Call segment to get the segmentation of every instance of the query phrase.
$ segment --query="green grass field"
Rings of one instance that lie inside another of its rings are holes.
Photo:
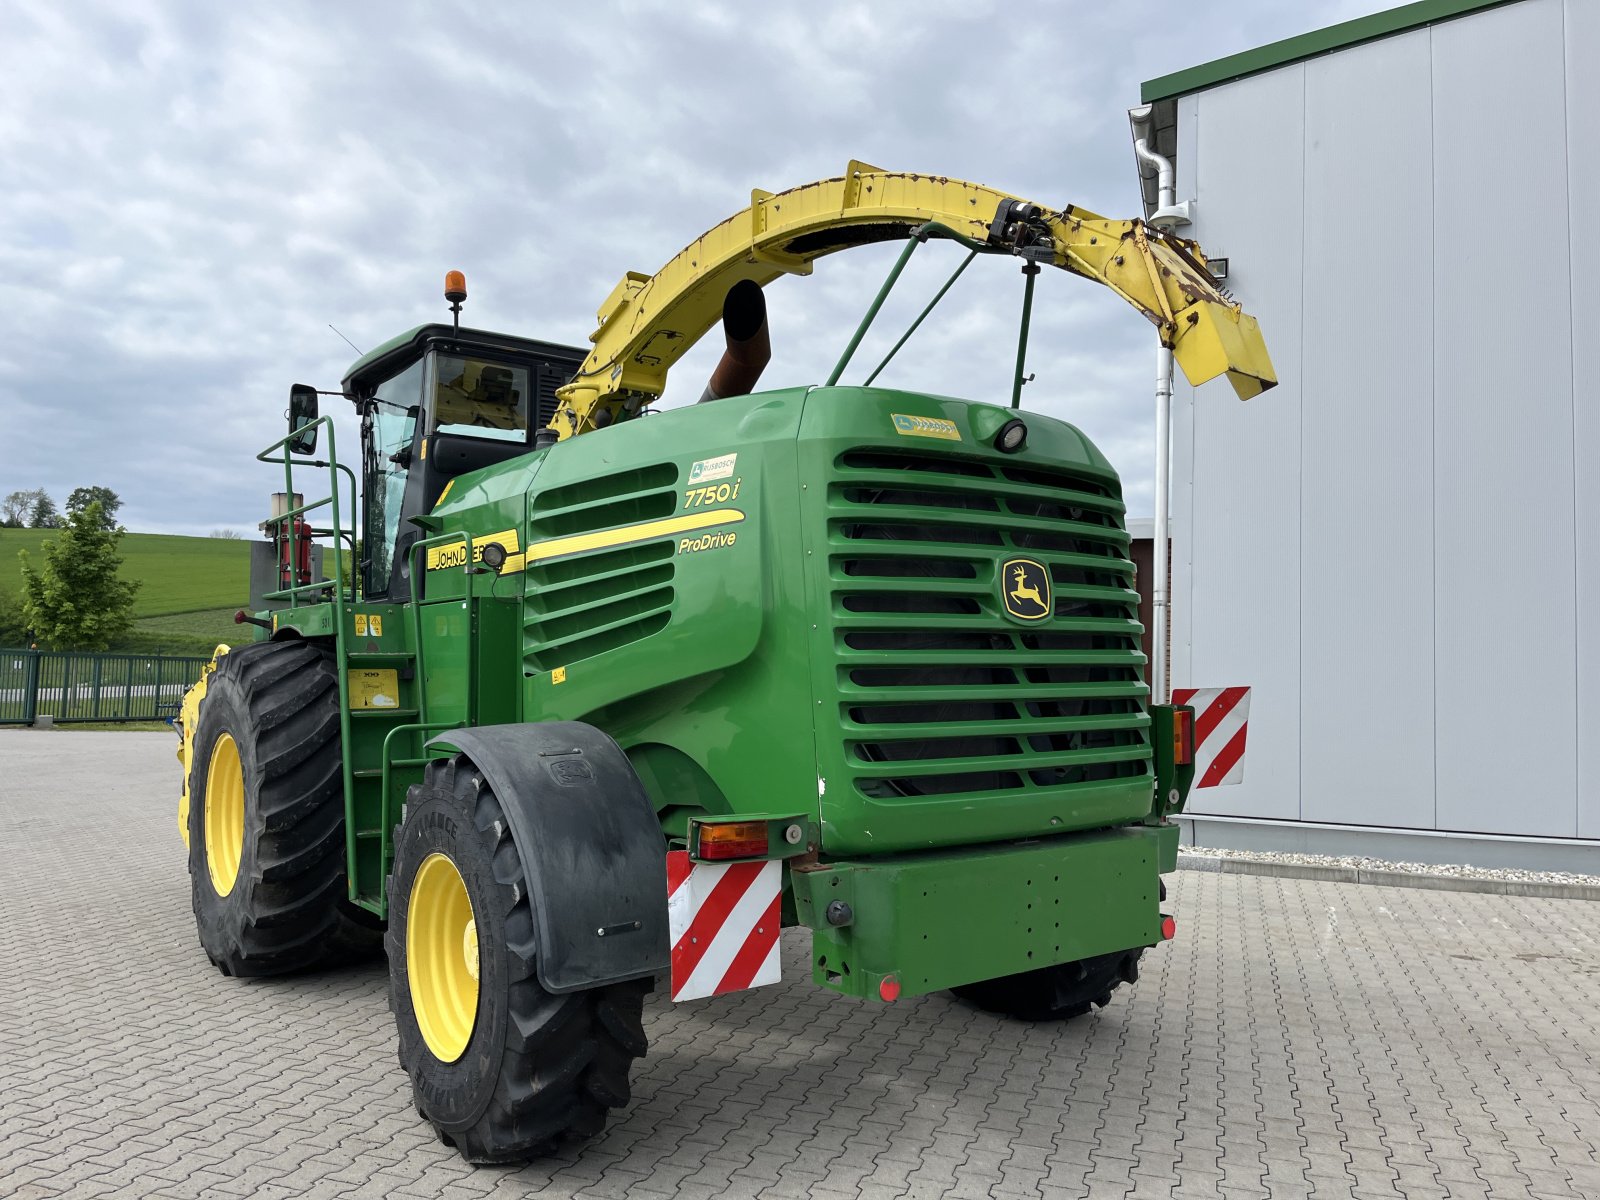
[[[124,578],[142,583],[136,598],[136,615],[143,617],[216,609],[230,604],[235,608],[248,601],[249,545],[242,540],[129,533],[120,542]],[[41,544],[58,534],[55,530],[5,529],[0,530],[0,590],[18,594],[21,586],[20,550],[27,550],[35,565],[42,565]]]
[[[129,533],[120,541],[124,578],[141,583],[135,602],[134,630],[112,649],[147,653],[208,654],[217,642],[241,638],[231,618],[235,610],[249,602],[249,542],[238,540]],[[18,550],[27,550],[35,566],[42,565],[40,548],[57,530],[0,529],[0,593],[14,598],[20,595],[21,573]]]
[[[166,614],[136,619],[133,629],[115,648],[147,653],[199,654],[208,656],[218,643],[239,644],[253,639],[253,632],[247,628],[242,631],[233,619],[234,613],[247,602],[242,599],[225,607],[188,613]]]

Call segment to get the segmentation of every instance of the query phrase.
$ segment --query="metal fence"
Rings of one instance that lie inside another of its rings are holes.
[[[0,724],[32,724],[43,715],[57,722],[124,722],[162,720],[175,715],[184,692],[197,680],[209,658],[107,653],[78,653],[0,649]]]

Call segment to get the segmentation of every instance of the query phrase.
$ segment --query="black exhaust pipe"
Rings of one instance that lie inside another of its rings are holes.
[[[754,389],[771,357],[765,300],[762,288],[752,280],[742,280],[729,289],[724,301],[722,319],[727,349],[712,374],[699,402],[749,394]]]

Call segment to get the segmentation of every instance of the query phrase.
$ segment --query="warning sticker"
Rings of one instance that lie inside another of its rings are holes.
[[[393,669],[349,670],[348,677],[348,687],[351,707],[355,709],[386,709],[399,707],[397,671]]]

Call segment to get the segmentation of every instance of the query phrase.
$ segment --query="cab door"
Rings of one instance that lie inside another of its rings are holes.
[[[362,583],[365,596],[370,599],[389,597],[396,572],[397,545],[402,531],[401,519],[413,465],[417,455],[425,363],[421,357],[379,386],[367,401],[362,421],[363,459]]]

